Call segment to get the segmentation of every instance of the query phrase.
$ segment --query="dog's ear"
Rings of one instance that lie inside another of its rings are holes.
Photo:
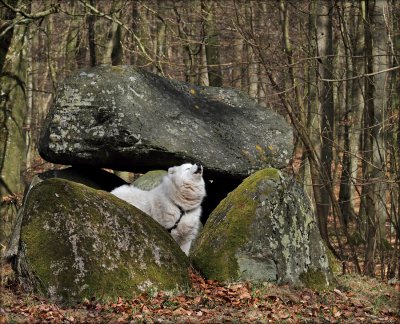
[[[175,173],[175,169],[177,168],[173,167],[170,167],[168,170],[168,174],[174,174]]]

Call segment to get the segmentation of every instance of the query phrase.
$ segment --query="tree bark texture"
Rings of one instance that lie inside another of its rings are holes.
[[[320,200],[316,201],[317,205],[318,221],[322,237],[327,238],[328,236],[327,221],[331,205],[329,192],[332,191],[332,176],[331,172],[332,162],[332,154],[333,132],[334,114],[333,91],[332,84],[325,82],[321,82],[320,89],[319,101],[321,117],[321,148],[320,159],[321,157],[320,173],[323,177],[318,185],[313,188],[320,191],[319,196]],[[333,2],[320,1],[317,6],[317,52],[319,59],[319,75],[324,79],[331,79],[333,68],[333,45],[332,22],[332,18]]]
[[[26,87],[25,89],[27,67],[26,66],[26,48],[28,28],[27,25],[18,25],[14,27],[14,32],[6,55],[2,73],[0,77],[1,82],[0,119],[1,123],[0,132],[0,196],[2,199],[0,207],[0,237],[1,251],[5,247],[15,223],[17,214],[15,194],[22,192],[23,184],[21,178],[21,170],[25,165],[25,143],[24,124],[27,108]]]
[[[219,87],[222,86],[222,74],[220,64],[220,59],[219,50],[220,46],[219,41],[218,31],[215,25],[215,20],[213,12],[214,6],[216,4],[211,1],[207,0],[202,0],[201,5],[203,13],[205,17],[204,29],[205,43],[205,48],[207,61],[209,84],[211,86],[215,86]]]

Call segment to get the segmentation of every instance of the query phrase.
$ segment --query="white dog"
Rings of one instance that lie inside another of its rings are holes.
[[[133,205],[140,209],[149,215],[170,232],[172,236],[187,256],[192,242],[198,234],[200,224],[201,208],[201,203],[206,194],[205,189],[205,184],[202,176],[203,170],[202,165],[186,163],[180,166],[172,167],[168,169],[168,173],[163,179],[160,185],[149,191],[145,191],[137,188],[132,185],[124,185],[114,189],[111,193]]]

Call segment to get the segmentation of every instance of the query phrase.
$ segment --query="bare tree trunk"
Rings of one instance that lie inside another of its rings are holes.
[[[375,89],[374,98],[374,126],[373,133],[374,137],[373,160],[376,167],[375,171],[377,178],[375,193],[375,207],[377,214],[378,229],[377,237],[380,247],[386,239],[386,221],[387,217],[386,208],[386,183],[385,174],[387,170],[386,152],[387,150],[387,131],[388,127],[387,116],[388,109],[387,104],[389,100],[388,95],[388,73],[381,73],[374,76],[373,80]],[[387,7],[387,1],[381,0],[373,0],[370,4],[373,15],[371,21],[373,25],[372,39],[373,43],[373,71],[381,71],[387,69],[389,66],[387,46],[388,41],[384,17]]]
[[[119,24],[116,28],[113,49],[111,55],[111,59],[112,65],[118,65],[123,64],[123,56],[122,37],[122,29],[120,25]]]
[[[247,73],[248,71],[248,94],[252,97],[257,99],[259,83],[259,78],[258,80],[259,72],[259,64],[257,63],[256,54],[252,45],[247,47],[248,68]],[[247,5],[245,8],[245,12],[248,23],[251,27],[251,30],[254,30],[255,23],[255,17],[254,12],[253,14],[254,9],[252,5]]]
[[[321,90],[319,100],[321,107],[321,166],[320,174],[325,175],[319,187],[319,197],[321,200],[317,202],[317,206],[319,225],[322,237],[328,237],[327,222],[331,204],[330,193],[333,189],[331,168],[332,166],[332,149],[333,137],[334,115],[333,89],[331,83],[325,82],[321,84]],[[333,41],[332,20],[333,2],[318,1],[317,31],[318,41],[319,75],[324,79],[333,79]]]
[[[36,150],[36,141],[34,141],[34,131],[32,126],[34,112],[33,90],[34,78],[33,80],[34,72],[34,63],[32,57],[32,35],[30,27],[28,31],[28,39],[30,40],[26,46],[26,59],[27,63],[26,80],[26,108],[27,108],[24,126],[25,130],[25,140],[26,150],[25,154],[26,158],[26,170],[30,169],[32,165],[31,163],[33,159],[34,153]]]
[[[183,56],[183,60],[185,67],[185,81],[191,83],[196,83],[196,55],[199,55],[201,52],[201,45],[192,45],[191,32],[186,25],[185,17],[181,13],[178,7],[174,5],[174,10],[177,22],[178,34],[183,43],[183,47],[184,51]],[[188,5],[194,5],[192,4],[185,4]]]
[[[86,64],[87,47],[86,38],[86,31],[82,28],[78,28],[76,33],[76,37],[77,39],[75,45],[75,52],[74,50],[75,55],[74,56],[76,63],[78,69],[82,68],[87,65]]]
[[[281,0],[280,3],[280,14],[283,39],[284,51],[286,55],[288,67],[288,71],[289,81],[290,88],[294,90],[295,97],[297,110],[294,112],[302,125],[305,125],[305,106],[302,93],[296,76],[294,70],[295,62],[293,56],[292,44],[290,39],[289,30],[289,16],[288,7],[285,1]],[[297,135],[295,141],[294,152],[304,152],[304,147],[302,142]]]
[[[371,276],[375,275],[375,260],[376,250],[381,244],[386,232],[385,225],[387,216],[386,211],[385,177],[386,161],[386,131],[385,122],[387,110],[386,104],[387,100],[386,95],[387,73],[381,73],[376,75],[365,77],[365,84],[364,132],[363,141],[363,178],[365,183],[362,189],[362,201],[363,213],[361,214],[365,232],[366,247],[364,273]],[[365,45],[365,66],[368,74],[387,68],[387,56],[386,45],[387,41],[383,15],[384,1],[366,0],[361,2],[364,21]]]
[[[94,23],[95,25],[95,17],[92,13],[88,13],[87,19],[88,29],[88,38],[89,50],[90,66],[94,67],[94,65],[95,67],[97,62],[96,55],[96,45],[95,28]],[[94,7],[94,0],[89,0],[90,5]]]
[[[305,116],[303,121],[311,142],[317,148],[319,146],[317,132],[313,131],[320,128],[315,124],[319,123],[317,108],[316,81],[316,60],[311,60],[307,62],[306,79],[307,81],[305,110],[304,112]],[[303,146],[301,160],[301,166],[300,173],[302,177],[305,188],[309,196],[313,201],[316,206],[315,198],[313,192],[310,161],[312,152],[310,152]],[[308,16],[308,39],[310,40],[307,45],[307,55],[310,57],[314,56],[316,52],[316,22],[315,3],[310,1],[308,9],[310,13]]]
[[[305,122],[305,117],[303,96],[294,71],[295,62],[293,56],[292,46],[289,33],[289,14],[287,5],[285,1],[281,0],[280,5],[281,21],[283,40],[284,48],[287,59],[290,82],[291,88],[294,89],[295,97],[298,110],[296,113],[300,121],[304,126]]]
[[[363,74],[365,71],[364,57],[365,37],[364,24],[361,15],[361,8],[353,6],[348,20],[350,28],[349,34],[353,36],[351,40],[352,56],[352,72],[351,77],[356,79],[352,80],[351,97],[350,101],[351,109],[350,118],[351,116],[352,126],[350,134],[350,149],[352,158],[351,161],[351,175],[353,179],[356,179],[359,168],[360,145],[361,145],[363,122],[363,107],[365,106],[364,87],[364,83],[362,79],[356,77]],[[354,210],[356,198],[360,196],[359,195],[356,185],[356,181],[352,180],[352,185],[350,193],[350,198]]]
[[[396,183],[391,191],[391,200],[392,204],[391,211],[391,225],[393,228],[393,238],[395,242],[394,248],[389,266],[387,277],[390,279],[395,278],[397,273],[397,278],[400,279],[400,184]],[[397,113],[397,125],[394,125],[394,129],[392,135],[392,160],[391,165],[394,165],[393,176],[396,180],[400,178],[400,148],[398,144],[400,137],[400,116],[399,112],[400,102],[400,71],[398,70],[392,72],[392,103],[393,114]],[[394,38],[391,40],[392,50],[392,66],[400,66],[400,4],[398,1],[392,0],[391,5],[392,5],[391,12],[392,21],[391,32]]]
[[[163,63],[162,63],[165,59],[167,55],[166,48],[166,36],[167,24],[163,17],[164,17],[165,13],[165,6],[162,1],[158,0],[157,5],[158,13],[156,19],[156,24],[155,55],[155,66],[156,70],[155,73],[158,71],[164,74]]]
[[[6,33],[4,36],[6,41],[5,45],[9,44],[8,48],[3,47],[3,54],[5,59],[2,63],[2,75],[0,78],[0,91],[1,95],[0,106],[0,120],[1,124],[0,131],[0,196],[2,199],[0,203],[0,238],[1,254],[2,254],[15,223],[17,213],[16,204],[16,194],[22,194],[23,186],[21,175],[21,170],[25,164],[25,137],[23,127],[26,114],[26,90],[25,86],[27,77],[26,54],[26,44],[28,40],[28,25],[24,24],[14,26],[14,35],[11,30],[10,34]],[[10,13],[3,10],[2,15],[10,17]],[[14,4],[18,7],[18,2]],[[10,35],[14,36],[10,40]]]
[[[259,68],[258,63],[255,62],[255,56],[253,52],[252,48],[248,48],[249,50],[248,56],[251,61],[251,62],[248,67],[248,77],[249,81],[248,92],[249,95],[257,100],[259,98],[257,97],[259,90],[259,82],[258,78],[259,72]]]
[[[132,1],[131,0],[132,12],[131,27],[133,34],[138,35],[139,33],[139,22],[140,18],[139,5],[139,1],[136,0]],[[130,59],[130,64],[134,65],[138,65],[138,46],[139,45],[135,44],[135,41],[134,37],[132,37],[132,42],[136,45],[134,45],[132,49],[133,54],[132,52]]]
[[[375,110],[374,104],[375,88],[373,77],[365,77],[365,97],[366,99],[364,113],[363,155],[364,153],[363,166],[363,178],[365,183],[362,189],[362,201],[365,209],[364,220],[366,245],[364,270],[365,274],[373,276],[375,268],[376,236],[377,234],[377,221],[376,217],[377,213],[376,209],[374,192],[375,190],[375,184],[373,180],[375,178],[374,157],[373,152],[374,146]],[[362,7],[365,24],[365,56],[366,72],[369,74],[373,72],[373,44],[371,24],[372,22],[372,13],[373,9],[368,0],[362,2]]]
[[[208,86],[210,85],[209,78],[209,74],[208,70],[207,61],[206,50],[204,42],[203,43],[201,46],[200,59],[200,72],[199,70],[200,75],[199,84],[203,86]]]
[[[205,47],[207,62],[208,73],[209,85],[218,87],[222,86],[222,73],[220,64],[219,43],[219,39],[218,32],[215,26],[215,21],[213,11],[214,11],[215,1],[203,0],[201,2],[201,9],[204,16],[205,14],[204,29],[205,43]]]
[[[238,89],[242,89],[243,85],[242,86],[243,70],[243,55],[244,49],[243,38],[239,36],[235,40],[234,46],[236,55],[236,61],[233,67],[232,68],[232,86]]]
[[[360,48],[362,49],[361,35],[360,30],[362,26],[358,17],[361,14],[357,7],[352,5],[348,1],[343,0],[339,14],[340,22],[340,27],[345,54],[345,68],[346,72],[345,93],[345,104],[343,116],[341,118],[341,122],[343,129],[343,146],[342,171],[340,183],[339,202],[342,213],[342,225],[346,231],[350,221],[355,219],[354,201],[356,197],[355,188],[355,180],[357,176],[358,166],[358,160],[357,158],[359,145],[361,124],[362,119],[360,113],[363,100],[361,93],[362,86],[359,80],[355,79],[362,71],[361,60],[358,58],[361,57]]]
[[[121,26],[117,23],[113,21],[110,28],[108,35],[108,41],[107,41],[105,54],[103,58],[103,62],[109,62],[113,65],[119,65],[123,63],[123,50],[121,41],[122,39],[122,31]],[[114,18],[120,19],[116,16],[116,13],[114,13]],[[113,7],[117,3],[113,2]]]
[[[5,62],[6,56],[12,40],[14,31],[14,28],[10,28],[7,23],[3,23],[0,27],[0,34],[5,34],[0,37],[0,44],[1,42],[0,51],[0,73],[2,73]],[[0,17],[4,22],[9,21],[11,22],[16,16],[15,12],[9,9],[4,6],[0,6]],[[8,3],[13,7],[16,7],[18,0],[13,0]],[[8,27],[8,31],[6,31]]]
[[[77,68],[77,58],[79,50],[79,43],[81,39],[80,34],[81,36],[80,25],[80,20],[74,17],[69,19],[68,26],[68,30],[64,49],[65,53],[64,52],[65,62],[65,69],[67,74],[68,74]],[[77,9],[74,2],[71,6],[71,12],[73,16],[76,13]]]
[[[50,16],[47,19],[47,34],[46,32],[47,37],[46,41],[47,59],[49,70],[53,88],[53,92],[55,92],[57,88],[57,77],[55,65],[57,61],[55,57],[53,58],[52,52],[53,46],[52,41],[53,41],[52,37],[53,33],[53,18],[54,17]]]

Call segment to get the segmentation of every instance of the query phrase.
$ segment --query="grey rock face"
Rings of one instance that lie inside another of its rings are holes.
[[[129,298],[134,294],[152,289],[161,290],[184,289],[189,283],[187,268],[188,264],[187,258],[169,234],[154,220],[134,207],[106,192],[93,189],[77,183],[60,179],[49,179],[35,185],[28,193],[20,218],[19,232],[14,234],[17,249],[13,249],[8,255],[18,278],[27,290],[33,290],[48,296],[55,302],[72,303],[87,298],[114,298],[118,296]]]
[[[142,172],[154,169],[163,169],[186,162],[200,162],[204,167],[209,177],[228,176],[243,178],[253,171],[269,166],[280,168],[286,166],[292,151],[292,130],[282,117],[270,110],[260,106],[247,96],[237,90],[207,87],[199,87],[181,82],[169,80],[129,66],[100,66],[79,72],[67,79],[59,87],[54,104],[47,118],[39,147],[42,157],[51,162],[76,165],[88,165],[137,172]]]
[[[276,169],[269,168],[257,172],[244,180],[242,184],[225,198],[211,214],[198,238],[193,246],[191,256],[194,266],[210,279],[223,280],[235,280],[268,281],[298,285],[304,285],[316,288],[325,288],[331,284],[332,275],[324,245],[319,233],[309,199],[299,185]]]

